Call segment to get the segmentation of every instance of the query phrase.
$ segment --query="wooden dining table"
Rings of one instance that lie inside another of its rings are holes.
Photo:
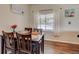
[[[32,42],[36,44],[38,48],[37,49],[36,54],[38,54],[42,53],[43,55],[44,51],[44,33],[40,34],[32,34]],[[4,54],[4,48],[5,50],[4,45],[4,40],[3,35],[0,35],[1,37],[1,54]],[[15,38],[16,38],[16,37],[15,36]]]

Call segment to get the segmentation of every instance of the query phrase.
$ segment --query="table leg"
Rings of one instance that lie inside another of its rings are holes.
[[[41,52],[44,53],[44,34],[42,37],[41,48]]]

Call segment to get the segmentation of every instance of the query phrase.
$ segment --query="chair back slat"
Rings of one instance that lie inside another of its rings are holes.
[[[25,28],[25,32],[26,30],[29,31],[31,34],[32,32],[32,28]]]

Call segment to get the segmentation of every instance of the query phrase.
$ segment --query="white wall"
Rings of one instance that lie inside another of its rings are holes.
[[[17,30],[21,30],[25,28],[24,27],[28,26],[29,14],[29,9],[28,5],[24,5],[24,4],[20,6],[20,7],[24,9],[24,14],[23,15],[17,14],[12,12],[9,4],[0,4],[0,30],[8,30],[6,31],[11,30],[10,26],[13,24],[17,24],[19,26],[15,29]]]
[[[65,5],[61,6],[63,7],[63,12],[62,10],[64,16],[64,10],[68,8],[74,8],[75,10],[75,17],[67,18],[68,17],[63,17],[62,22],[62,30],[67,31],[79,31],[79,25],[78,27],[79,23],[79,5]],[[71,24],[69,26],[68,22],[71,21]]]
[[[11,30],[10,26],[13,24],[17,24],[18,26],[16,29],[17,31],[22,30],[25,28],[23,27],[28,27],[29,25],[28,26],[29,22],[28,19],[29,21],[29,6],[27,5],[21,5],[21,6],[24,10],[24,14],[22,15],[17,14],[12,12],[10,8],[10,5],[8,4],[3,4],[1,5],[0,3],[0,35],[3,29],[5,31],[10,31]],[[0,47],[1,45],[1,36],[0,38]],[[0,54],[1,52],[1,47],[0,49]]]
[[[35,11],[45,9],[54,9],[52,10],[56,13],[55,20],[59,22],[55,22],[59,24],[57,25],[56,26],[59,32],[60,31],[79,31],[79,25],[78,27],[79,23],[79,5],[68,5],[64,4],[63,6],[63,4],[61,5],[57,4],[59,5],[55,4],[49,4],[47,5],[44,4],[40,5],[30,5],[31,12],[30,10],[31,14],[31,18],[29,19],[33,21],[33,19],[32,11]],[[75,9],[75,17],[74,17],[68,18],[70,17],[65,17],[65,13],[64,15],[65,9],[69,9],[67,8],[71,8]],[[31,25],[32,27],[34,24],[34,22],[32,22]],[[71,24],[68,24],[69,21],[71,21]],[[62,8],[62,10],[59,9]]]

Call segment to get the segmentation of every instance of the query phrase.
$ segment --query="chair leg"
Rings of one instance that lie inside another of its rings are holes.
[[[31,53],[34,54],[35,47],[36,46],[32,45]]]
[[[16,54],[16,50],[14,46],[14,51],[13,49],[14,54]]]
[[[5,54],[7,54],[7,51],[5,47]]]
[[[38,42],[37,45],[36,54],[40,54],[40,44]]]

